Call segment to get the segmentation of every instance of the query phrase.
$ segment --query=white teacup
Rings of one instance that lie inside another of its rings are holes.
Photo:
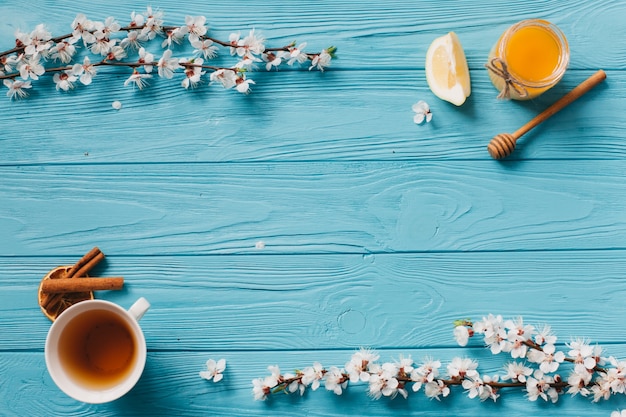
[[[102,300],[88,300],[77,303],[66,310],[55,320],[48,333],[45,345],[45,359],[48,370],[53,380],[59,388],[69,396],[82,402],[95,404],[109,402],[119,398],[132,389],[138,381],[144,369],[146,358],[146,345],[144,336],[138,322],[151,305],[143,296],[133,304],[128,311],[111,302]]]

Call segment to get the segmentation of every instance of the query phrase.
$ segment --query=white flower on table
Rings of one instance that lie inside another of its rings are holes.
[[[428,124],[432,119],[432,112],[431,112],[428,104],[425,101],[421,100],[412,105],[412,110],[416,113],[413,119],[415,124],[422,124],[425,120]]]
[[[191,45],[196,49],[192,52],[197,55],[202,55],[206,59],[211,59],[217,56],[218,47],[214,45],[213,41],[209,39],[203,40],[199,39],[195,39],[190,41]]]
[[[303,374],[301,381],[303,385],[308,386],[310,385],[311,389],[314,391],[318,389],[320,385],[320,381],[324,378],[323,366],[318,362],[314,362],[313,366],[304,368],[302,372]]]
[[[579,365],[583,365],[586,369],[591,370],[596,366],[596,358],[593,356],[594,352],[594,348],[590,345],[584,339],[578,339],[571,342],[567,345],[570,349],[569,356],[573,358],[575,364]]]
[[[258,378],[253,380],[253,392],[255,400],[265,400],[270,393],[272,389],[278,384],[281,377],[280,370],[278,366],[268,366],[268,371],[269,369],[272,374],[263,378]]]
[[[324,49],[318,54],[314,56],[311,62],[311,67],[310,65],[309,70],[316,68],[323,72],[325,68],[329,67],[332,59],[331,53],[326,49]]]
[[[511,362],[506,364],[504,368],[507,373],[501,377],[504,380],[508,380],[517,381],[525,383],[528,377],[532,375],[533,369],[520,362]]]
[[[565,359],[565,354],[561,351],[556,351],[555,345],[551,344],[547,344],[540,350],[530,350],[527,357],[530,362],[540,364],[540,370],[545,373],[553,373],[557,371],[560,365]]]
[[[412,370],[410,377],[413,382],[412,390],[415,392],[419,391],[422,387],[422,386],[434,381],[439,375],[439,369],[441,366],[441,362],[430,358],[426,358],[420,366]]]
[[[82,64],[76,63],[72,68],[73,73],[78,76],[80,81],[83,85],[87,85],[91,84],[93,78],[96,74],[97,71],[95,66],[90,61],[89,57],[85,57]]]
[[[250,89],[250,84],[255,84],[255,82],[251,79],[246,78],[244,75],[240,75],[242,76],[236,78],[235,83],[236,81],[236,87],[235,87],[237,91],[244,94],[248,94],[251,90]]]
[[[40,62],[40,57],[37,53],[30,58],[24,61],[19,67],[20,76],[25,80],[31,79],[38,80],[40,76],[44,74],[45,70],[44,66]]]
[[[472,359],[466,358],[455,357],[447,366],[448,375],[452,378],[458,378],[462,379],[466,377],[471,378],[476,378],[480,376],[477,371],[478,363]]]
[[[226,89],[230,89],[236,85],[237,76],[235,70],[225,69],[220,69],[215,71],[210,74],[210,82],[219,82]]]
[[[77,81],[77,77],[73,71],[74,70],[67,70],[62,72],[54,74],[53,79],[56,85],[57,90],[69,91],[69,90],[75,88],[73,83]]]
[[[139,57],[138,60],[139,63],[144,64],[143,66],[146,73],[151,73],[153,68],[154,56],[152,53],[146,51],[145,48],[141,47],[138,52]]]
[[[208,29],[205,24],[206,24],[206,16],[185,16],[185,23],[189,36],[189,40],[193,46],[193,41],[199,40],[199,38],[205,35]]]
[[[26,89],[32,88],[31,81],[12,80],[6,79],[2,83],[8,88],[7,95],[10,99],[19,99],[24,98],[28,96]]]
[[[188,61],[181,59],[180,63],[186,63],[189,65],[185,66],[185,74],[186,76],[180,84],[186,89],[190,88],[195,88],[201,80],[202,75],[206,72],[202,70],[202,66],[205,61],[201,58],[196,58]]]
[[[464,325],[458,325],[460,326],[455,326],[453,333],[455,339],[458,345],[462,347],[466,346],[469,340],[470,335],[469,328]]]
[[[447,397],[450,393],[450,389],[444,382],[440,380],[436,380],[428,383],[425,386],[424,392],[427,397],[433,399],[440,401],[440,397]]]
[[[379,359],[379,355],[370,349],[362,348],[353,354],[350,361],[346,363],[345,368],[349,376],[350,382],[356,382],[360,381],[365,382],[369,382],[370,374],[368,371],[369,365]]]
[[[292,66],[295,62],[302,64],[308,59],[308,55],[303,51],[307,44],[308,43],[304,42],[297,46],[298,47],[293,47],[289,48],[289,56],[288,65]]]
[[[274,52],[267,52],[262,54],[262,58],[266,63],[266,70],[269,71],[273,68],[277,68],[282,64],[283,60],[288,54],[287,52],[283,51],[278,51]]]
[[[341,369],[337,368],[339,367],[331,366],[326,375],[325,383],[325,387],[327,390],[332,391],[337,395],[341,395],[343,391],[348,385],[348,379],[346,379]]]
[[[167,49],[159,60],[157,65],[158,75],[165,78],[170,79],[173,77],[174,71],[183,67],[179,64],[179,58],[172,58],[172,51],[169,49]]]
[[[58,60],[65,64],[69,63],[72,59],[76,52],[76,47],[73,45],[77,42],[78,38],[70,37],[69,39],[63,40],[55,44],[50,50],[50,57],[53,59]]]
[[[533,376],[529,377],[526,382],[527,397],[531,401],[535,401],[539,398],[541,398],[545,401],[550,401],[555,404],[558,400],[558,390],[551,385],[555,382],[553,377],[545,375],[542,371],[538,369],[534,371]]]
[[[210,381],[211,380],[216,383],[223,379],[223,373],[226,367],[226,362],[223,358],[216,361],[213,359],[209,359],[206,363],[207,370],[199,372],[200,377]]]
[[[148,84],[147,79],[152,77],[152,75],[150,74],[145,74],[141,73],[135,69],[130,77],[124,82],[124,86],[132,85],[136,85],[140,90],[142,89]]]

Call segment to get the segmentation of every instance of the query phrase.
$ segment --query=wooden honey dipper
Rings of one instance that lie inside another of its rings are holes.
[[[500,133],[493,138],[487,147],[489,153],[495,159],[500,159],[504,158],[512,153],[516,145],[516,141],[523,135],[536,126],[544,121],[586,93],[606,78],[606,73],[602,70],[598,70],[597,72],[582,82],[568,93],[535,117],[512,134],[506,133]]]

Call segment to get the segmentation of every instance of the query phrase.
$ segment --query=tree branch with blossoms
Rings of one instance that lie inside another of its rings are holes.
[[[427,358],[418,363],[409,356],[400,358],[394,361],[381,363],[379,354],[373,350],[363,348],[357,351],[343,367],[332,366],[327,368],[317,362],[293,373],[282,373],[277,365],[267,367],[270,375],[252,380],[254,399],[263,400],[278,393],[298,393],[303,395],[308,389],[315,391],[321,386],[339,396],[353,384],[366,384],[368,394],[375,399],[400,396],[407,398],[410,392],[424,392],[426,397],[438,400],[449,396],[455,387],[461,387],[468,397],[496,401],[504,390],[515,389],[522,390],[529,401],[541,400],[556,403],[563,393],[591,398],[592,403],[609,399],[612,395],[626,394],[626,361],[621,361],[611,356],[605,357],[600,346],[591,344],[585,339],[574,339],[564,344],[557,344],[557,338],[547,325],[540,328],[524,323],[522,318],[507,320],[491,314],[476,322],[467,319],[455,321],[454,336],[460,346],[466,346],[470,338],[481,335],[485,345],[495,355],[503,355],[510,358],[503,366],[503,371],[494,375],[480,373],[478,361],[464,357],[454,357],[444,368],[441,361]]]
[[[254,81],[247,76],[262,63],[266,72],[284,66],[308,66],[309,70],[315,69],[324,71],[335,57],[336,48],[332,46],[315,53],[305,52],[306,43],[297,44],[293,42],[281,47],[266,47],[264,38],[253,29],[243,38],[240,33],[231,33],[227,41],[210,36],[205,16],[186,16],[184,25],[178,26],[164,25],[163,12],[148,7],[143,13],[131,12],[129,24],[121,26],[115,18],[109,17],[102,21],[89,20],[84,14],[78,14],[71,25],[72,32],[54,38],[42,23],[29,33],[19,31],[15,33],[15,47],[0,53],[0,79],[8,89],[7,96],[11,99],[26,98],[33,82],[46,74],[52,74],[57,90],[69,91],[78,84],[87,85],[91,84],[100,67],[126,67],[133,71],[123,84],[141,89],[147,86],[155,68],[158,77],[172,79],[179,69],[184,75],[180,85],[186,89],[197,87],[208,73],[210,82],[248,94]],[[217,57],[220,48],[227,49],[236,62],[233,66],[208,65],[209,61]],[[172,47],[182,44],[186,41],[194,49],[190,57],[174,57]],[[159,38],[164,51],[158,59],[146,48],[147,44]],[[87,54],[78,62],[78,53],[81,43]]]

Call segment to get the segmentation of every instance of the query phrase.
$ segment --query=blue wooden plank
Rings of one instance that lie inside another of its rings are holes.
[[[121,399],[109,404],[89,405],[76,402],[59,391],[45,371],[42,355],[30,353],[13,353],[0,356],[0,368],[6,377],[1,382],[4,411],[11,415],[26,415],[131,416],[179,415],[184,416],[208,415],[231,416],[284,416],[303,415],[319,417],[338,416],[361,416],[365,415],[388,416],[406,415],[415,416],[447,415],[456,416],[494,415],[547,417],[556,415],[566,417],[580,416],[607,417],[612,411],[623,407],[623,398],[613,396],[610,400],[592,404],[589,398],[562,396],[556,404],[528,401],[522,392],[514,390],[503,390],[497,403],[469,399],[462,389],[454,389],[450,396],[439,402],[425,397],[423,392],[411,393],[406,400],[399,396],[392,400],[385,398],[374,400],[368,397],[364,385],[355,385],[339,396],[325,390],[323,386],[315,392],[308,392],[302,398],[296,394],[289,397],[280,394],[263,402],[253,401],[251,379],[266,376],[268,364],[279,365],[284,372],[310,365],[316,360],[327,366],[343,366],[354,351],[318,351],[268,353],[264,352],[244,353],[224,349],[198,352],[150,353],[143,377],[133,391]],[[439,359],[445,364],[454,356],[466,354],[473,358],[478,358],[481,368],[488,372],[498,373],[504,361],[496,356],[487,356],[483,348],[468,351],[432,349],[425,352],[413,349],[381,351],[381,361],[392,361],[400,355],[411,355],[420,362],[424,353]],[[227,367],[223,381],[217,384],[199,378],[198,373],[208,358],[226,358]],[[626,346],[612,346],[622,352],[626,352]],[[20,384],[10,383],[17,380]]]
[[[111,248],[110,253],[154,254],[212,254],[257,253],[256,242],[266,241],[265,253],[361,253],[400,252],[594,249],[625,248],[625,167],[624,161],[590,161],[537,161],[497,163],[493,161],[295,163],[262,164],[100,165],[0,167],[0,218],[10,234],[0,244],[0,249],[8,255],[79,253],[97,243]]]
[[[108,299],[128,308],[140,295],[148,298],[154,307],[142,320],[150,350],[161,351],[221,350],[226,346],[237,351],[276,351],[310,349],[355,349],[361,346],[389,349],[403,347],[422,348],[455,346],[450,329],[453,321],[469,317],[475,319],[493,313],[513,318],[521,315],[534,324],[551,324],[564,343],[575,337],[585,337],[606,346],[623,342],[622,328],[626,305],[622,302],[626,289],[623,274],[626,262],[623,250],[591,251],[414,254],[340,255],[151,256],[109,255],[104,265],[94,271],[94,276],[125,276],[125,291],[97,293],[98,298]],[[3,338],[0,342],[0,351],[20,350],[41,351],[49,323],[37,307],[36,292],[40,279],[52,268],[59,264],[73,264],[72,257],[19,258],[0,258],[0,284],[4,290],[0,295]]]
[[[468,401],[460,390],[442,404],[416,395],[408,400],[370,401],[361,386],[343,397],[319,391],[304,398],[277,398],[264,404],[252,401],[250,379],[265,375],[267,365],[278,364],[285,370],[308,365],[314,360],[342,366],[353,349],[366,344],[382,349],[385,359],[407,352],[419,357],[428,354],[447,359],[464,351],[480,358],[488,370],[498,370],[502,364],[481,348],[453,349],[450,324],[454,319],[493,312],[551,324],[564,343],[568,337],[588,337],[607,346],[607,353],[626,357],[622,328],[625,212],[623,118],[626,51],[623,45],[625,1],[525,1],[376,2],[371,0],[238,2],[236,10],[231,1],[177,3],[166,0],[159,5],[172,22],[182,22],[186,14],[207,14],[213,33],[226,38],[231,30],[258,29],[274,42],[308,41],[311,49],[338,45],[340,57],[329,72],[287,71],[256,75],[258,83],[249,97],[206,86],[189,94],[174,83],[155,81],[152,89],[141,92],[120,88],[129,73],[118,68],[90,87],[59,95],[47,76],[27,101],[0,100],[4,124],[0,136],[0,339],[0,415],[313,415],[523,415],[604,416],[624,406],[622,395],[597,405],[580,398],[564,398],[556,406],[529,402],[519,393],[505,395],[497,405]],[[98,295],[126,306],[142,294],[154,303],[144,320],[150,358],[144,379],[128,397],[109,405],[87,406],[68,399],[53,386],[43,364],[43,343],[49,323],[36,307],[35,292],[40,278],[57,263],[70,263],[97,243],[110,257],[96,272],[127,277],[125,291]],[[527,17],[547,18],[567,33],[572,53],[571,67],[561,85],[537,100],[525,103],[498,103],[482,65],[493,42],[509,24]],[[54,33],[66,32],[77,11],[98,19],[113,15],[124,21],[132,10],[144,10],[144,2],[4,1],[0,5],[0,49],[11,47],[14,29],[29,30],[44,21]],[[436,100],[425,85],[423,56],[432,38],[455,29],[464,44],[471,70],[474,94],[461,109]],[[493,134],[516,128],[600,66],[608,71],[608,81],[523,140],[513,158],[500,164],[489,159],[484,147]],[[196,377],[207,357],[227,357],[230,366],[224,384],[213,385]],[[419,99],[429,100],[436,116],[432,124],[419,127],[412,124],[410,106]],[[111,108],[113,99],[124,102],[119,113]]]
[[[120,74],[66,94],[56,92],[51,84],[41,88],[47,91],[20,102],[0,101],[0,112],[16,122],[4,126],[0,142],[4,151],[0,156],[0,165],[61,163],[65,164],[219,162],[265,162],[346,160],[492,160],[485,148],[495,134],[514,131],[591,74],[593,70],[570,71],[558,86],[533,102],[517,103],[499,101],[484,69],[472,70],[473,93],[461,109],[435,98],[428,89],[423,70],[408,71],[330,71],[323,73],[284,72],[256,75],[257,82],[251,95],[245,97],[217,86],[203,86],[197,91],[184,91],[177,82],[156,80],[142,92],[122,87],[127,75]],[[608,71],[608,79],[580,101],[575,103],[519,140],[511,160],[546,159],[623,159],[626,152],[623,135],[626,123],[619,113],[625,94],[622,86],[626,81],[623,71]],[[432,122],[424,126],[414,125],[411,105],[423,98],[429,103],[434,116]],[[119,112],[110,107],[113,100],[120,100],[124,106]],[[60,116],[71,113],[81,107],[81,117]],[[59,116],[42,117],[53,107]]]

